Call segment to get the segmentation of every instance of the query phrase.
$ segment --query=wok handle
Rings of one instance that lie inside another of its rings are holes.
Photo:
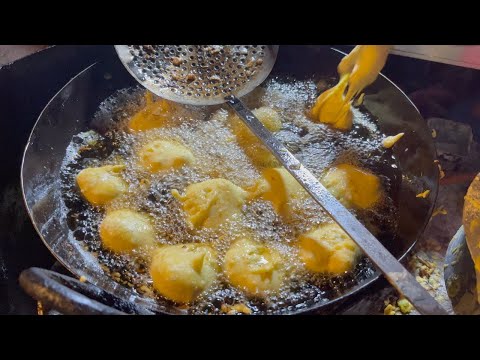
[[[21,286],[25,291],[29,295],[46,306],[66,315],[127,315],[127,313],[104,304],[103,301],[109,302],[124,308],[132,308],[132,305],[93,285],[81,282],[76,279],[49,270],[33,267],[23,271],[20,275],[19,280]]]

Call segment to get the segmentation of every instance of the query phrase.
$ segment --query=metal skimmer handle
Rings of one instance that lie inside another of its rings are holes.
[[[420,313],[426,315],[445,315],[449,314],[434,299],[377,239],[317,180],[289,151],[281,142],[274,138],[258,119],[247,109],[239,99],[232,95],[224,98],[227,102],[250,129],[278,159],[288,171],[316,201],[338,224],[354,241],[380,270],[393,287],[405,296]]]

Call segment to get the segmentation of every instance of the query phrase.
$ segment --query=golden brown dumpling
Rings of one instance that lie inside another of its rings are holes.
[[[308,270],[319,273],[328,273],[336,275],[340,275],[352,269],[355,265],[361,253],[360,249],[346,233],[335,223],[326,223],[319,226],[315,229],[299,237],[300,258]]]
[[[172,194],[181,202],[190,224],[195,227],[202,227],[213,228],[217,227],[236,214],[240,214],[247,197],[247,192],[226,179],[212,179],[199,183],[193,184],[187,187],[184,195],[180,195],[177,190],[173,190]]]
[[[128,187],[125,181],[121,178],[120,173],[126,167],[122,165],[111,165],[95,168],[87,168],[81,171],[77,176],[76,180],[82,194],[92,205],[103,205],[109,202],[118,196],[128,191]]]
[[[307,196],[307,194],[303,188],[287,170],[283,168],[270,168],[263,171],[262,176],[253,187],[249,189],[249,198],[260,198],[271,202],[277,214],[288,217],[291,213],[291,200],[301,199]]]
[[[211,286],[217,278],[218,272],[217,256],[216,251],[209,246],[204,244],[192,244],[169,245],[162,247],[156,251],[151,264],[150,273],[153,280],[153,286],[160,294],[169,299],[181,303],[188,303],[192,301]]]
[[[155,244],[155,232],[150,219],[148,216],[138,212],[125,209],[108,212],[99,227],[100,237],[104,246],[108,249],[117,252],[127,252],[141,247],[152,246]]]
[[[278,162],[275,158],[269,151],[237,116],[234,116],[231,123],[233,133],[236,135],[238,144],[242,147],[247,155],[256,166],[275,166]],[[274,110],[268,107],[262,107],[252,111],[252,112],[270,132],[276,132],[280,130],[282,126],[281,116]]]
[[[139,153],[140,163],[142,166],[150,170],[151,172],[155,172],[179,168],[185,165],[192,164],[194,161],[194,157],[191,151],[181,144],[173,141],[161,140],[155,140],[145,145],[141,148]]]
[[[340,164],[328,170],[326,174],[322,177],[321,182],[344,206],[365,209],[372,207],[382,198],[382,191],[380,179],[373,174],[350,164]]]
[[[151,92],[147,91],[145,96],[146,102],[146,106],[135,114],[129,121],[129,129],[135,132],[138,131],[144,131],[165,126],[169,119],[173,111],[173,104],[164,99],[154,100]]]
[[[281,254],[276,250],[249,239],[241,239],[234,242],[226,253],[224,261],[224,269],[228,280],[232,285],[241,289],[251,295],[262,296],[271,293],[277,292],[281,287],[285,278],[285,266]]]

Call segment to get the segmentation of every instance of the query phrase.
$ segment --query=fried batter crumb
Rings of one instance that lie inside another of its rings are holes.
[[[253,57],[247,62],[246,67],[246,68],[250,68],[254,66],[255,64],[255,59]]]
[[[416,195],[417,198],[424,198],[428,197],[428,196],[430,192],[430,190],[425,190],[425,191]]]
[[[438,215],[447,215],[447,210],[446,210],[442,207],[437,208],[434,212],[433,211],[432,217],[434,217]]]
[[[400,133],[394,136],[387,136],[384,140],[383,138],[382,144],[384,148],[390,148],[394,146],[396,142],[400,140],[404,135],[404,133]]]
[[[384,315],[395,315],[396,311],[395,305],[394,307],[392,304],[388,304],[385,308],[384,311]]]
[[[440,163],[439,160],[434,160],[434,163],[437,164],[438,170],[439,168],[440,179],[444,178],[445,176],[445,172],[443,171]]]
[[[227,314],[228,315],[247,314],[248,315],[252,313],[252,311],[249,307],[242,303],[233,305],[222,304],[221,306],[221,310],[222,312]]]
[[[407,314],[410,313],[413,308],[412,304],[405,298],[404,298],[397,300],[397,304],[400,310],[403,314]]]
[[[180,66],[182,63],[182,59],[178,57],[173,57],[171,61],[174,66]]]
[[[153,296],[154,293],[153,293],[152,289],[145,285],[142,285],[138,290],[142,293],[148,296]]]
[[[413,266],[416,276],[416,280],[428,291],[433,294],[441,285],[443,277],[442,273],[438,267],[437,262],[441,260],[435,258],[435,255],[432,259],[427,253],[424,253],[423,256],[416,255],[411,258],[410,262],[410,266]],[[430,259],[428,261],[425,256]],[[398,302],[399,307],[401,302]]]
[[[37,301],[37,314],[40,315],[44,315],[44,311],[42,303],[39,301]]]

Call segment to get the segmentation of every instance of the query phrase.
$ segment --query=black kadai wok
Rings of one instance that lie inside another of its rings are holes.
[[[42,269],[35,268],[26,270],[20,278],[21,284],[30,295],[67,314],[178,314],[189,313],[185,308],[158,297],[149,297],[111,276],[115,269],[107,270],[93,253],[86,248],[72,225],[71,207],[65,194],[65,177],[62,172],[68,147],[76,135],[92,129],[100,133],[107,131],[111,118],[99,115],[99,108],[105,100],[121,89],[135,89],[139,86],[113,54],[112,56],[90,66],[76,76],[61,89],[45,107],[33,129],[24,154],[21,177],[25,202],[33,223],[40,236],[57,260],[82,281]],[[403,92],[385,77],[381,76],[366,90],[361,111],[366,112],[382,133],[390,136],[404,131],[405,135],[391,150],[397,167],[393,173],[390,166],[379,162],[377,170],[394,178],[392,197],[396,207],[395,226],[379,238],[397,259],[402,259],[411,249],[424,230],[435,204],[438,182],[438,169],[435,163],[435,150],[430,131],[416,108]],[[271,80],[297,82],[311,80],[320,88],[334,84],[337,79],[336,66],[344,54],[336,50],[320,46],[281,46],[274,69],[265,83]],[[329,313],[377,280],[380,275],[365,258],[346,279],[331,281],[322,288],[322,295],[302,300],[302,306],[288,305],[277,311],[268,311],[258,305],[259,313],[272,313],[293,314],[306,312]],[[421,200],[415,195],[430,189],[430,196]]]

